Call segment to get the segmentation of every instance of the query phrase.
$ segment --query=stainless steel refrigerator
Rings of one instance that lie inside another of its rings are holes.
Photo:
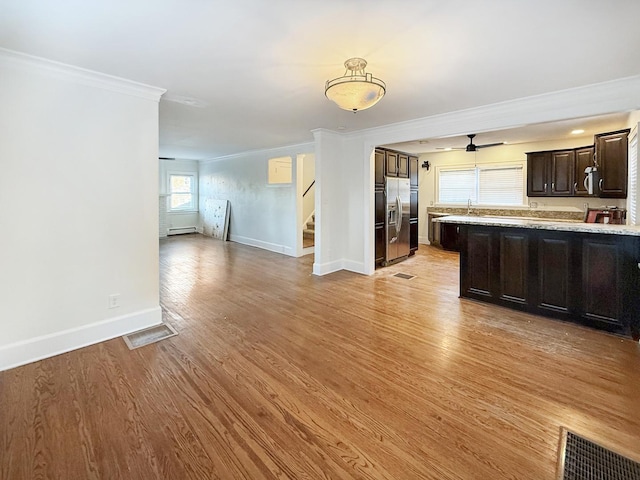
[[[386,251],[385,264],[393,263],[407,257],[410,250],[409,219],[410,211],[410,179],[386,177]]]

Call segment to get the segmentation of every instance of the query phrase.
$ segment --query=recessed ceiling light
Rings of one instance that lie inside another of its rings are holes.
[[[452,147],[447,147],[443,150],[447,151],[451,151],[452,149]]]
[[[586,131],[583,129],[575,129],[571,131],[571,134],[576,135],[582,134]]]

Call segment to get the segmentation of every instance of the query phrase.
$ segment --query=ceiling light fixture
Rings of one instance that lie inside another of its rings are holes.
[[[570,134],[577,135],[584,133],[586,131],[583,129],[576,129],[570,132],[572,133]]]
[[[358,57],[349,59],[344,64],[346,69],[344,76],[327,81],[325,87],[325,95],[342,109],[352,111],[355,113],[359,110],[363,110],[372,107],[383,97],[386,92],[386,84],[381,80],[374,77],[369,73],[365,73],[365,69],[367,62],[363,59]]]

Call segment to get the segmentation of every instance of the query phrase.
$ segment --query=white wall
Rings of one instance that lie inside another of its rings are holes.
[[[276,149],[257,151],[201,162],[199,172],[200,202],[202,206],[207,198],[230,201],[230,219],[229,230],[230,240],[293,256],[297,255],[297,229],[296,181],[283,185],[267,185],[268,160],[275,157],[290,156],[295,159],[298,154],[313,151],[313,143]],[[296,179],[296,171],[292,176]]]
[[[313,273],[317,275],[323,275],[349,267],[345,265],[347,241],[352,241],[347,237],[348,217],[348,190],[351,186],[347,181],[347,170],[345,170],[345,160],[348,155],[345,151],[345,136],[325,130],[321,129],[313,131],[315,140],[316,178],[316,204],[315,208],[316,216],[315,243]],[[355,241],[361,240],[358,235]],[[350,159],[356,163],[358,160]]]
[[[198,160],[179,159],[174,160],[159,160],[159,193],[166,211],[168,198],[168,173],[198,173],[199,169],[199,164]],[[199,212],[166,212],[165,216],[166,220],[166,229],[175,228],[200,227]],[[165,230],[164,235],[160,231],[160,236],[166,236],[167,232]]]
[[[161,90],[3,51],[0,55],[0,137],[1,172],[0,177],[0,296],[2,332],[0,339],[0,370],[117,336],[160,322],[158,258],[158,102]],[[120,308],[108,308],[109,294],[119,294]]]

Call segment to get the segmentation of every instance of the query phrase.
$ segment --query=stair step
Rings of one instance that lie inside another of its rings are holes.
[[[303,238],[314,238],[315,236],[315,230],[305,229],[303,231]]]
[[[315,230],[315,221],[310,221],[308,222],[307,223],[307,229]]]

